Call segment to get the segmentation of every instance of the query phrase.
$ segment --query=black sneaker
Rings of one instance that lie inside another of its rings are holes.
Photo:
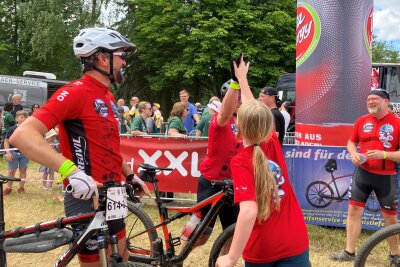
[[[355,254],[352,255],[347,252],[348,251],[343,250],[341,251],[330,255],[330,259],[334,261],[341,261],[339,262],[348,261],[354,261],[355,257]]]
[[[395,256],[389,255],[390,266],[399,267],[400,267],[400,256],[398,255]]]

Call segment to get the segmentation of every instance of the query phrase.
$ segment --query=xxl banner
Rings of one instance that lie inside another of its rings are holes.
[[[145,163],[160,167],[172,168],[174,171],[162,171],[156,176],[159,180],[159,190],[169,192],[178,192],[195,193],[197,189],[198,178],[200,177],[199,166],[200,162],[205,158],[207,149],[208,140],[185,139],[187,140],[164,137],[141,137],[121,136],[121,152],[124,159],[135,173],[139,173],[140,169],[139,165]]]
[[[352,125],[357,118],[367,112],[365,102],[371,86],[371,63],[372,29],[373,0],[333,0],[329,1],[311,0],[304,0],[297,3],[296,49],[296,144],[313,145],[344,146],[350,134]]]
[[[285,157],[289,170],[289,176],[295,191],[298,200],[301,206],[307,223],[319,225],[345,227],[347,214],[348,202],[349,198],[348,193],[351,182],[354,166],[350,159],[350,155],[347,151],[346,147],[324,147],[306,146],[286,145],[284,148]],[[362,220],[363,229],[377,229],[384,226],[383,218],[380,213],[380,208],[379,203],[374,193],[372,193],[366,204]]]

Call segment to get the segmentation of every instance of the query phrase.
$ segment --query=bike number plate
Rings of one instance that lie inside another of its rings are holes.
[[[107,189],[106,215],[106,221],[109,221],[123,218],[127,217],[127,205],[126,188],[124,187],[112,187]]]

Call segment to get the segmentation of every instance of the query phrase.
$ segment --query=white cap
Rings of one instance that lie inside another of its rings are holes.
[[[221,102],[214,100],[216,101],[212,101],[209,105],[208,103],[207,107],[213,110],[218,113],[220,112],[221,104],[222,106]]]

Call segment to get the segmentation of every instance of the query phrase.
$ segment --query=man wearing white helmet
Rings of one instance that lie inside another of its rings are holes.
[[[93,210],[92,196],[97,195],[97,186],[111,180],[118,182],[125,180],[140,184],[145,193],[149,194],[148,188],[139,178],[135,177],[131,170],[123,160],[120,152],[117,105],[114,98],[109,89],[111,84],[119,84],[123,82],[123,69],[126,65],[125,58],[126,52],[135,50],[136,46],[116,31],[102,28],[88,28],[80,31],[79,35],[74,39],[73,46],[75,55],[80,59],[83,66],[83,77],[60,88],[41,109],[34,113],[13,135],[10,142],[29,158],[60,173],[62,177],[64,185],[70,188],[71,193],[66,193],[64,203],[65,211],[68,216]],[[125,226],[123,220],[114,220],[109,223],[110,234],[116,234],[119,240],[119,250],[126,261],[129,256],[125,249]],[[49,146],[43,136],[55,125],[59,126],[60,149],[62,154],[59,154]],[[99,259],[97,251],[88,247],[79,255],[81,266],[97,266]]]

